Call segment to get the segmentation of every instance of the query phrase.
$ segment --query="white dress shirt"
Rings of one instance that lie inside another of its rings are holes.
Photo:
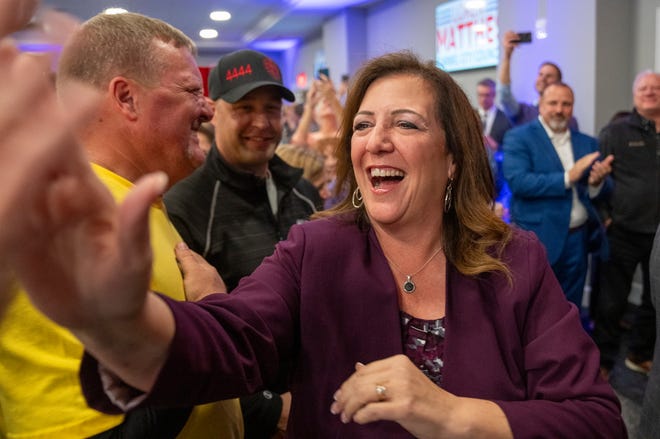
[[[486,110],[480,107],[478,109],[479,115],[482,122],[483,128],[483,135],[489,136],[495,119],[497,108],[494,104],[490,109]]]
[[[566,189],[571,188],[572,192],[572,205],[570,217],[569,228],[573,228],[578,227],[586,223],[588,216],[586,208],[580,201],[578,197],[576,188],[570,183],[568,172],[575,164],[571,140],[570,130],[567,128],[565,131],[558,133],[552,130],[544,121],[540,115],[539,120],[551,141],[559,157],[564,169],[564,184]]]

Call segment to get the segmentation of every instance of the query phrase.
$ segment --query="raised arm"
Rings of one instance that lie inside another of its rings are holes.
[[[517,34],[509,29],[504,35],[502,41],[503,56],[500,62],[499,70],[498,74],[499,78],[498,97],[502,108],[509,118],[514,119],[520,111],[520,107],[518,102],[512,93],[511,88],[511,77],[510,73],[511,67],[511,57],[518,44],[513,41],[518,38]]]
[[[317,81],[314,81],[307,92],[302,115],[297,126],[295,131],[291,137],[291,144],[308,147],[308,135],[313,119],[314,108],[318,102],[321,96],[318,87]]]
[[[333,111],[335,115],[336,120],[340,122],[342,115],[343,111],[343,107],[338,97],[338,93],[334,86],[333,82],[325,75],[321,74],[320,85],[320,91],[323,99],[329,104]]]

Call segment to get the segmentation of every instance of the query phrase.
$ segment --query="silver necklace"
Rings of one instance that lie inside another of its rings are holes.
[[[424,263],[418,270],[411,274],[406,275],[398,266],[397,264],[393,262],[390,258],[386,256],[386,258],[398,271],[406,276],[406,280],[402,283],[402,288],[404,292],[410,294],[414,292],[416,288],[416,286],[412,278],[414,276],[420,273],[443,248],[441,245]]]

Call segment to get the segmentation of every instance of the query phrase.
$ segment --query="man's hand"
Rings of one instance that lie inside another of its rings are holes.
[[[186,297],[188,301],[198,301],[209,294],[218,293],[227,293],[227,287],[215,268],[206,261],[203,257],[187,247],[186,243],[180,242],[175,248],[176,259],[183,276]]]
[[[504,54],[506,58],[511,58],[513,52],[518,45],[515,41],[519,39],[518,34],[511,30],[507,30],[502,39],[502,46],[504,50]]]
[[[591,169],[589,177],[589,185],[596,186],[602,183],[606,176],[612,172],[612,163],[614,159],[614,156],[610,154],[603,160],[594,162]]]
[[[574,166],[568,171],[568,175],[570,183],[573,184],[580,180],[585,172],[595,161],[599,156],[600,153],[598,151],[591,153],[584,156],[575,162]]]

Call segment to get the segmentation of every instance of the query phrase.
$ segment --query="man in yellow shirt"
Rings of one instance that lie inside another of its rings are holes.
[[[173,183],[184,177],[203,161],[204,155],[198,146],[196,132],[202,122],[210,120],[214,110],[204,101],[202,80],[194,58],[194,44],[182,33],[164,22],[136,14],[98,15],[84,23],[63,51],[58,72],[58,89],[63,97],[73,84],[83,82],[101,93],[101,105],[89,123],[79,130],[79,139],[89,155],[96,173],[117,200],[123,199],[137,179],[150,172],[164,171]],[[237,400],[223,401],[192,408],[177,408],[106,416],[87,407],[78,382],[78,369],[83,347],[70,333],[44,317],[30,304],[24,292],[18,291],[8,305],[0,326],[0,437],[15,438],[57,437],[62,438],[96,437],[100,438],[137,437],[241,438],[243,433],[240,409]],[[154,257],[152,271],[151,288],[179,300],[185,300],[184,284],[172,249],[180,238],[169,222],[160,203],[153,205],[150,212],[151,240]]]

